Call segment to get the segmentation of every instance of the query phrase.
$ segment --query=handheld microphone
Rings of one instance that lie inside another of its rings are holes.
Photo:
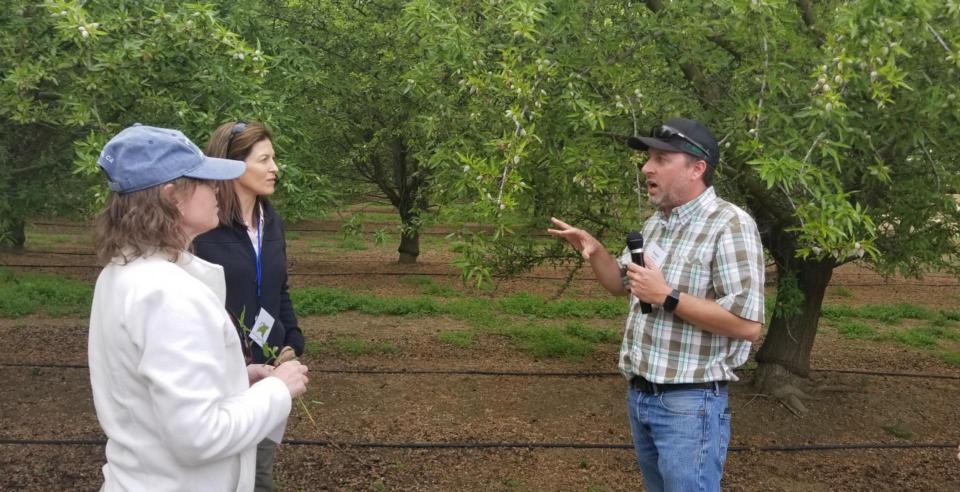
[[[626,241],[627,247],[630,252],[632,262],[645,267],[643,255],[643,238],[641,232],[628,232]],[[648,314],[652,312],[651,304],[640,301],[641,312],[644,314]]]

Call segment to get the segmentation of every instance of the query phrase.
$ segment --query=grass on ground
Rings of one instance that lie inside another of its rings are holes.
[[[0,318],[16,318],[33,314],[42,314],[54,317],[88,315],[91,306],[93,290],[89,284],[64,277],[46,274],[14,272],[0,267]]]
[[[960,312],[953,310],[936,310],[904,303],[899,304],[851,306],[843,305],[824,306],[822,320],[834,325],[838,333],[845,338],[883,342],[896,343],[921,350],[934,352],[935,356],[952,365],[960,367],[960,325]],[[921,324],[902,328],[896,325],[906,319],[923,321]]]
[[[25,248],[29,250],[45,250],[54,246],[65,245],[87,245],[91,243],[91,238],[87,235],[82,235],[66,233],[61,233],[45,232],[28,229],[26,232]]]
[[[305,345],[305,353],[312,355],[318,355],[330,353],[335,353],[341,355],[355,356],[366,355],[380,355],[394,353],[398,352],[398,348],[394,345],[388,342],[384,342],[367,340],[351,335],[342,335],[336,337],[329,342],[307,341]]]
[[[616,330],[595,328],[576,320],[596,318],[615,319],[622,317],[624,308],[622,300],[613,299],[595,300],[566,299],[553,301],[528,293],[519,293],[496,299],[454,297],[451,291],[422,276],[405,281],[430,294],[407,297],[383,297],[370,294],[358,294],[347,290],[324,287],[296,289],[291,292],[295,310],[299,315],[327,315],[350,311],[373,315],[430,316],[444,315],[467,322],[475,329],[507,337],[515,342],[518,348],[539,357],[554,357],[578,359],[591,352],[601,343],[617,343],[619,338]],[[474,333],[446,331],[437,336],[441,341],[462,348],[468,348],[474,344]],[[437,293],[451,296],[440,298]],[[559,324],[555,320],[569,320]]]

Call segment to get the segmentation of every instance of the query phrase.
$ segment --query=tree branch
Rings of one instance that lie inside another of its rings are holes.
[[[817,40],[817,46],[819,47],[824,44],[826,37],[824,33],[818,29],[814,8],[811,0],[796,0],[797,5],[800,10],[804,23],[810,32],[813,33]]]

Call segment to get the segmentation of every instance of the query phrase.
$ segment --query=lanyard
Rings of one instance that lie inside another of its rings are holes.
[[[261,295],[262,273],[262,264],[261,260],[262,244],[262,237],[261,237],[263,218],[263,209],[261,205],[259,212],[259,216],[255,218],[257,235],[257,242],[255,250],[255,263],[256,269],[257,291],[258,300]]]

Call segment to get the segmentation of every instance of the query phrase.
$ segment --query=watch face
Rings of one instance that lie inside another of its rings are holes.
[[[676,308],[678,304],[679,300],[679,292],[677,289],[673,289],[673,290],[666,298],[663,304],[663,308],[668,312],[673,312]]]

